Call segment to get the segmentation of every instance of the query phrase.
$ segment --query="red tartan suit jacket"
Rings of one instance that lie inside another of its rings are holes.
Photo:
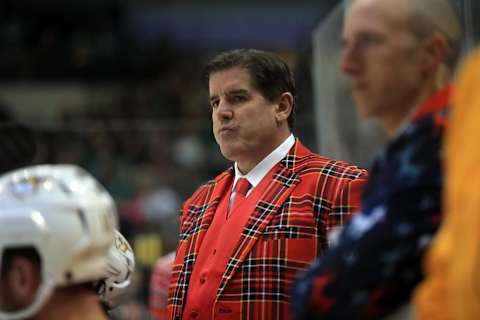
[[[290,319],[290,287],[297,273],[305,269],[313,260],[321,255],[328,247],[327,234],[331,229],[348,221],[350,215],[359,208],[360,194],[368,173],[363,169],[317,155],[306,148],[297,140],[286,157],[281,160],[274,175],[252,213],[229,260],[216,295],[214,305],[215,314],[222,314],[222,310],[228,310],[219,319],[244,319],[255,320]],[[187,294],[189,282],[202,241],[212,221],[218,205],[234,178],[234,170],[230,168],[199,188],[184,204],[181,213],[180,240],[172,271],[168,302],[168,319],[182,319],[183,307]]]

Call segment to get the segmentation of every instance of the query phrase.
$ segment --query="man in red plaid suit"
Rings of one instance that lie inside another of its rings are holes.
[[[314,154],[300,143],[292,134],[294,115],[295,89],[292,74],[287,65],[276,55],[262,51],[242,49],[221,53],[207,65],[206,72],[208,77],[214,136],[223,155],[235,163],[232,167],[201,187],[184,203],[181,216],[180,241],[173,267],[168,303],[168,319],[290,319],[290,287],[295,275],[326,250],[328,246],[327,233],[346,222],[353,211],[358,208],[359,196],[366,177],[366,171],[350,165]]]

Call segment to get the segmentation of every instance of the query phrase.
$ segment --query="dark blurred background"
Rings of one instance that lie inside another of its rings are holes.
[[[272,50],[281,55],[295,71],[299,95],[295,133],[310,149],[367,166],[373,152],[381,142],[358,134],[368,129],[358,123],[352,107],[339,108],[333,100],[326,99],[327,94],[344,99],[346,91],[338,79],[339,33],[341,22],[341,1],[329,0],[264,1],[244,0],[240,1],[80,0],[1,0],[0,5],[0,122],[15,118],[34,130],[39,145],[34,163],[72,163],[81,165],[95,175],[114,196],[118,204],[122,232],[133,245],[137,258],[138,272],[132,292],[132,312],[117,316],[123,319],[147,319],[149,273],[157,258],[175,249],[179,208],[183,200],[201,183],[221,172],[230,164],[221,157],[211,133],[207,88],[202,76],[202,68],[206,60],[222,50],[244,47]],[[470,13],[465,16],[471,33],[478,35],[479,1],[458,1],[460,7]],[[327,116],[339,111],[344,112],[332,118]],[[343,134],[331,136],[334,131]]]

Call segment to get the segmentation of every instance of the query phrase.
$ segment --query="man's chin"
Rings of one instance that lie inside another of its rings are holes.
[[[220,150],[224,158],[231,161],[235,161],[237,152],[236,153],[235,148],[230,145],[231,146],[220,147]]]
[[[234,144],[230,143],[230,144],[227,143],[222,146],[220,146],[220,150],[224,158],[231,161],[236,162],[244,156],[250,154],[246,150],[245,146],[241,146]]]
[[[375,107],[370,104],[364,100],[356,99],[355,104],[358,114],[363,118],[367,119],[374,118],[375,114]]]
[[[363,118],[368,119],[372,117],[372,113],[370,109],[368,107],[364,107],[359,105],[357,105],[357,110],[359,115]]]

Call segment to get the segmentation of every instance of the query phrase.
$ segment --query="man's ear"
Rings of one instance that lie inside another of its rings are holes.
[[[40,287],[41,278],[40,271],[32,261],[20,256],[16,256],[12,258],[10,271],[7,280],[12,294],[20,307],[24,307],[32,303],[36,295],[39,285]]]
[[[289,92],[283,92],[278,99],[278,102],[275,111],[277,123],[280,123],[287,120],[291,113],[293,109],[294,100],[293,95]]]
[[[448,60],[452,50],[450,46],[446,37],[440,33],[436,32],[424,41],[422,48],[421,67],[422,72],[426,74],[430,74],[436,71],[442,63],[444,63]]]

